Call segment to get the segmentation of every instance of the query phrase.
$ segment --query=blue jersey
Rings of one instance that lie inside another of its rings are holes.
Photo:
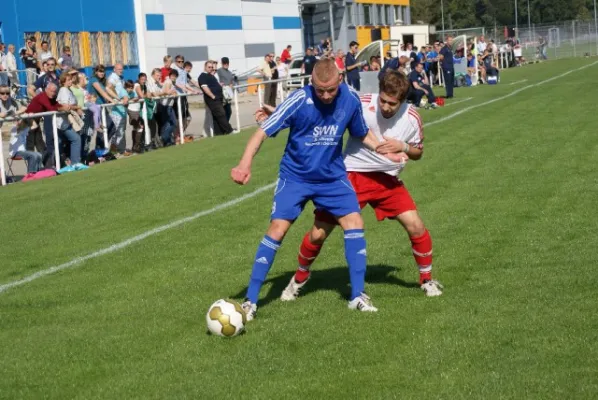
[[[290,127],[290,132],[284,154],[280,164],[280,177],[291,180],[309,182],[329,182],[346,178],[346,172],[342,152],[344,132],[348,129],[351,135],[357,137],[363,137],[367,135],[368,129],[362,114],[362,108],[358,94],[342,82],[337,95],[332,104],[324,104],[318,99],[312,85],[307,86],[294,92],[282,103],[261,127],[269,137],[274,137],[280,130]]]

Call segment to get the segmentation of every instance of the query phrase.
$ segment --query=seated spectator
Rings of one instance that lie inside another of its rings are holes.
[[[10,88],[6,85],[0,85],[0,118],[13,117],[17,116],[26,112],[26,108],[19,105],[16,100],[10,97]],[[0,121],[0,129],[2,126],[2,121]]]
[[[29,132],[31,120],[20,120],[17,125],[12,128],[11,133],[11,137],[9,147],[9,155],[11,158],[18,157],[22,158],[26,161],[28,173],[34,173],[40,171],[42,164],[42,154],[38,152],[26,150],[27,136]]]
[[[56,120],[59,138],[68,142],[70,146],[70,155],[69,162],[66,162],[66,165],[75,165],[80,163],[81,159],[81,137],[74,128],[69,118],[68,114],[57,114]],[[63,74],[60,79],[61,87],[58,93],[56,100],[60,106],[62,106],[65,111],[71,112],[75,112],[79,117],[83,117],[83,110],[77,105],[77,101],[71,89],[72,85],[72,76],[69,74]]]
[[[485,73],[485,77],[486,83],[488,80],[488,76],[495,76],[499,81],[500,77],[499,74],[499,70],[495,67],[493,62],[494,58],[492,53],[488,47],[487,47],[482,56],[482,60],[484,65]]]
[[[72,69],[73,67],[73,58],[72,60],[71,50],[69,46],[64,46],[63,48],[63,52],[62,54],[58,60],[58,64],[62,70],[66,71]]]
[[[414,70],[409,74],[409,80],[411,84],[411,92],[409,96],[413,103],[416,107],[421,107],[421,100],[424,95],[427,96],[429,104],[433,108],[437,108],[436,99],[432,89],[429,85],[426,77],[424,73],[424,67],[421,63],[416,65]]]

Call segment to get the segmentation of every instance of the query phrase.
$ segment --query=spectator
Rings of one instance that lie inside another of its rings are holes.
[[[19,105],[10,95],[10,90],[9,86],[5,85],[0,85],[0,118],[13,117],[25,113],[26,108]],[[0,120],[0,129],[3,124]]]
[[[89,94],[87,90],[88,82],[86,75],[75,70],[70,70],[69,73],[72,77],[73,83],[71,89],[77,101],[77,105],[82,109],[87,108],[84,112],[83,118],[84,126],[80,132],[82,137],[83,158],[86,159],[89,153],[95,149],[97,144],[97,134],[102,132],[101,121],[101,110],[97,102],[97,97]]]
[[[282,53],[280,57],[281,62],[285,64],[290,64],[292,57],[291,55],[292,47],[293,46],[289,45],[282,51]]]
[[[160,85],[161,73],[161,68],[154,68],[151,74],[147,79],[147,93],[146,104],[147,116],[151,139],[151,144],[147,144],[152,149],[156,149],[162,147],[162,143],[159,135],[160,131],[158,123],[159,117],[158,113],[159,101],[154,98],[164,95],[164,94]],[[141,77],[140,79],[140,85],[141,83]]]
[[[34,83],[34,84],[28,87],[28,93],[30,97],[34,97],[36,95],[36,91],[42,91],[46,88],[49,83],[53,83],[59,86],[59,78],[56,72],[57,61],[51,57],[45,60],[47,69],[46,73],[40,76]]]
[[[131,80],[127,80],[124,85],[129,100],[127,109],[127,113],[129,118],[129,122],[132,128],[132,152],[140,155],[143,151],[143,122],[141,118],[141,105],[140,101],[142,101],[144,97],[140,97],[135,89],[137,85]]]
[[[158,112],[160,123],[160,134],[162,142],[165,147],[173,145],[173,134],[177,125],[177,118],[173,108],[175,100],[173,97],[162,99],[159,104]],[[178,74],[176,70],[171,70],[167,78],[165,79],[161,88],[163,96],[176,96],[177,92],[175,88],[174,83],[178,77]]]
[[[6,54],[6,67],[8,74],[9,79],[9,83],[13,85],[20,85],[17,69],[18,71],[17,63],[15,55],[15,47],[12,43],[8,45],[8,50]]]
[[[63,48],[63,52],[61,56],[58,60],[59,67],[63,70],[68,70],[72,68],[73,68],[73,61],[71,53],[71,50],[69,46],[64,46]]]
[[[494,58],[489,48],[486,48],[482,56],[482,60],[485,72],[484,77],[485,81],[488,82],[488,76],[492,76],[497,78],[498,81],[499,77],[499,71],[494,65]]]
[[[476,47],[477,53],[478,54],[483,54],[486,49],[487,45],[486,41],[485,43],[485,38],[482,34],[479,39],[477,43],[477,49]]]
[[[446,45],[441,48],[438,48],[439,57],[441,64],[444,81],[446,92],[446,98],[453,98],[454,72],[454,57],[452,52],[452,48],[453,38],[448,35]]]
[[[214,68],[213,64],[208,61],[205,65],[205,71],[199,76],[198,81],[204,94],[204,100],[206,105],[210,110],[214,120],[214,135],[229,134],[233,132],[232,127],[226,118],[226,114],[223,105],[223,95],[222,86],[218,82],[212,73]],[[265,68],[267,66],[261,65]]]
[[[110,112],[110,118],[114,127],[114,133],[111,138],[112,145],[110,150],[124,156],[131,156],[131,151],[132,143],[128,143],[126,137],[126,128],[127,124],[126,113],[126,106],[128,106],[129,97],[124,87],[124,80],[122,76],[124,66],[121,64],[115,64],[113,72],[108,79],[106,90],[119,104],[115,105]]]
[[[345,55],[343,51],[342,50],[338,50],[336,54],[335,61],[336,66],[339,71],[343,76],[344,78],[345,70],[345,64],[344,59],[345,61]]]
[[[97,97],[97,104],[105,104],[114,102],[113,96],[110,95],[106,89],[107,82],[105,68],[104,66],[100,64],[95,67],[93,71],[93,75],[89,82],[88,86],[88,90],[89,94]]]
[[[270,97],[267,102],[265,100],[265,103],[272,106],[272,107],[276,107],[276,101],[278,92],[278,88],[279,82],[272,82],[270,89]],[[271,53],[269,59],[269,64],[272,75],[272,80],[276,81],[280,78],[274,53]]]
[[[27,39],[25,48],[20,51],[20,55],[25,66],[27,74],[27,85],[28,87],[34,83],[37,78],[38,69],[41,69],[41,63],[38,63],[37,58],[37,54],[35,44],[36,40],[34,36],[32,36]]]
[[[266,54],[262,63],[260,64],[259,71],[263,78],[264,82],[264,98],[263,103],[269,105],[276,106],[276,92],[273,88],[273,84],[266,82],[272,80],[273,74],[271,67],[271,63],[272,59],[271,54]],[[272,99],[274,99],[274,104],[272,104]]]
[[[52,53],[49,49],[49,44],[48,42],[44,40],[41,44],[41,51],[39,55],[40,59],[40,63],[54,57]]]
[[[371,56],[370,59],[369,66],[369,70],[372,71],[380,71],[381,69],[381,67],[377,60],[376,56]]]
[[[172,61],[172,57],[170,55],[166,55],[163,59],[163,66],[161,69],[161,76],[160,83],[164,83],[167,78],[169,77],[171,69],[173,69],[171,67],[173,63]]]
[[[417,107],[421,107],[421,100],[424,95],[427,96],[429,104],[433,108],[437,108],[436,99],[433,92],[432,88],[428,84],[427,78],[424,73],[424,65],[420,63],[415,66],[415,69],[411,71],[408,77],[411,85],[410,92],[412,93],[411,97],[413,104]]]
[[[67,114],[57,114],[56,120],[59,139],[68,141],[70,145],[70,164],[79,164],[81,159],[81,136],[74,130]],[[72,111],[77,112],[78,116],[83,116],[83,112],[77,104],[77,100],[71,90],[72,84],[72,76],[69,74],[63,74],[60,79],[61,88],[58,93],[56,100],[60,106],[62,106],[64,111],[68,111],[70,113]],[[68,161],[66,164],[69,165]]]
[[[348,84],[358,91],[360,90],[360,79],[359,68],[366,63],[364,62],[358,63],[355,57],[356,57],[359,47],[359,43],[352,41],[350,44],[350,50],[347,54],[345,63],[347,74],[347,84]]]
[[[42,154],[34,151],[29,151],[26,149],[27,137],[29,133],[29,129],[30,120],[20,120],[17,125],[12,128],[9,149],[9,155],[11,158],[20,157],[26,161],[27,167],[27,173],[33,173],[37,172],[41,169],[42,161]]]
[[[43,160],[46,168],[52,168],[54,162],[53,158],[54,150],[54,142],[52,118],[44,118],[44,133],[46,138],[45,143],[42,137],[42,132],[39,126],[32,128],[29,132],[27,150],[32,151],[35,145],[36,149],[44,153]],[[44,91],[34,97],[31,101],[26,110],[27,113],[38,113],[56,111],[66,111],[67,107],[58,104],[56,98],[58,91],[58,86],[54,83],[49,83]]]
[[[311,76],[314,68],[317,61],[316,57],[312,53],[313,49],[311,47],[306,50],[306,53],[303,59],[301,69],[301,75],[307,75]],[[309,79],[307,76],[304,80],[304,84],[305,86],[309,84]]]
[[[229,58],[224,57],[221,59],[222,67],[217,70],[217,75],[221,84],[223,88],[224,102],[224,107],[226,118],[229,122],[232,115],[232,108],[231,103],[233,99],[233,95],[234,75],[230,72],[229,67]],[[290,51],[291,46],[287,46],[287,49]]]
[[[8,83],[9,79],[8,76],[6,60],[5,47],[4,43],[0,43],[0,85],[4,86],[8,86],[10,84]]]

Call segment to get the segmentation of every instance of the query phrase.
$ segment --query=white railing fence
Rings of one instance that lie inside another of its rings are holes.
[[[258,96],[260,108],[263,104],[263,98],[260,87],[269,83],[285,83],[285,85],[279,84],[278,96],[283,100],[291,89],[296,88],[303,87],[305,79],[309,78],[309,75],[301,75],[303,76],[290,77],[274,80],[250,83],[246,84],[233,86],[233,98],[236,128],[233,133],[239,133],[241,129],[239,102],[239,90],[252,86],[258,86]],[[33,114],[24,114],[14,117],[0,118],[0,123],[11,122],[17,122],[22,120],[39,118],[42,117],[46,118],[51,117],[52,119],[54,146],[55,168],[60,169],[60,156],[58,130],[56,120],[57,115],[61,115],[68,114],[68,112],[44,112]],[[151,100],[159,100],[176,98],[177,104],[178,118],[180,137],[180,144],[184,144],[185,136],[185,128],[183,118],[182,101],[182,97],[204,96],[201,94],[178,94],[173,96],[152,97]],[[122,102],[114,103],[100,105],[101,109],[101,120],[104,127],[103,132],[103,141],[106,149],[110,149],[110,141],[108,140],[107,117],[107,109],[119,105],[124,105]],[[151,143],[151,133],[147,116],[147,105],[144,100],[141,112],[145,130],[145,144]],[[0,177],[2,186],[6,186],[6,174],[4,154],[2,143],[2,138],[0,137]]]

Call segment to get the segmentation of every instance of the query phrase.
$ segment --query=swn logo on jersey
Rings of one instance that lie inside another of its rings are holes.
[[[330,126],[324,126],[322,127],[318,126],[314,128],[313,135],[314,137],[325,136],[336,136],[336,135],[338,131],[338,126],[334,125]]]

